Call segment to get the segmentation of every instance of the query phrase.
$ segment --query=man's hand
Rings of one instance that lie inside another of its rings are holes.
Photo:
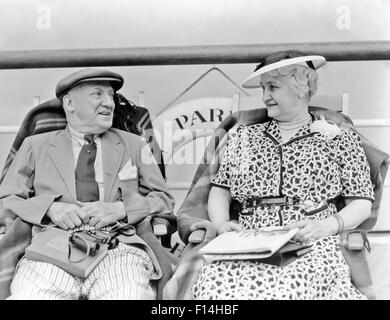
[[[217,230],[218,234],[221,234],[226,232],[235,231],[241,231],[243,230],[241,226],[236,222],[230,221],[226,221],[217,226]]]
[[[126,217],[126,214],[124,206],[122,202],[104,202],[100,201],[84,203],[78,201],[77,203],[81,208],[81,209],[89,218],[88,225],[94,226],[98,229],[111,224]]]
[[[294,228],[299,228],[299,230],[293,239],[297,241],[303,242],[314,241],[320,239],[324,237],[328,237],[334,234],[332,227],[326,219],[324,220],[310,220],[300,221],[294,222],[289,224],[284,227],[285,230],[290,230]]]
[[[47,215],[51,220],[54,223],[64,230],[76,228],[74,227],[79,226],[83,223],[88,223],[89,218],[85,211],[83,211],[77,204],[68,203],[54,202],[50,207],[47,213]]]

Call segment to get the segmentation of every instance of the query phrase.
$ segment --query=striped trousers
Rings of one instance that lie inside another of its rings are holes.
[[[10,300],[72,300],[76,299],[107,300],[136,300],[140,299],[149,300],[154,300],[156,297],[155,289],[150,285],[150,279],[155,270],[150,258],[144,250],[130,245],[119,243],[118,247],[109,251],[105,258],[101,261],[86,279],[72,276],[60,268],[48,263],[32,261],[24,258],[18,264],[11,286],[11,296],[7,298]]]

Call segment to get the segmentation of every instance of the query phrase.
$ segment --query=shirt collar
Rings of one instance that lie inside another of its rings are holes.
[[[85,134],[84,134],[68,125],[68,128],[71,138],[80,145],[82,146],[83,145],[87,142],[86,141],[84,138]],[[98,135],[94,135],[94,141],[96,142]]]

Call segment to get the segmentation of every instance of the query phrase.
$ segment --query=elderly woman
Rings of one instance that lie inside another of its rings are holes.
[[[204,264],[197,280],[192,289],[192,297],[198,299],[366,299],[352,284],[349,269],[340,250],[338,234],[344,230],[354,228],[370,216],[371,203],[374,199],[368,163],[359,136],[350,130],[345,130],[322,119],[315,119],[308,111],[309,102],[317,89],[317,69],[325,64],[325,58],[320,56],[307,56],[295,51],[277,52],[266,57],[243,84],[245,88],[262,88],[263,99],[271,121],[247,126],[237,125],[229,131],[227,147],[217,174],[213,177],[208,206],[208,213],[219,234],[235,230],[282,226],[286,229],[299,228],[294,240],[313,243],[311,251],[283,267],[267,264],[257,260],[218,261]],[[229,210],[232,199],[237,200],[241,206],[238,222],[230,221]],[[334,200],[340,196],[345,199],[346,206],[338,212]]]

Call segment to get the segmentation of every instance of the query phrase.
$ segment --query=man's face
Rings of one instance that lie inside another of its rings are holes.
[[[63,100],[68,122],[71,127],[85,134],[100,134],[108,130],[112,125],[113,117],[113,113],[115,106],[113,98],[114,94],[114,90],[108,81],[101,81],[97,82],[88,82],[80,84],[70,90]]]

